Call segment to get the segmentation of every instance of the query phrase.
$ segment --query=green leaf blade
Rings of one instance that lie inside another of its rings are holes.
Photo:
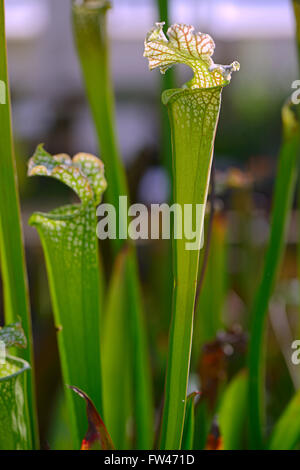
[[[195,421],[195,400],[199,392],[192,392],[187,398],[187,399],[184,428],[183,433],[182,443],[181,450],[192,450],[194,441]]]
[[[273,430],[268,448],[271,450],[293,450],[300,441],[300,391],[298,391],[287,406],[275,426]]]
[[[109,2],[100,0],[96,2],[88,2],[80,3],[73,1],[72,14],[74,37],[87,95],[97,135],[102,158],[106,166],[106,174],[109,185],[106,193],[107,201],[116,208],[119,206],[119,196],[128,195],[128,190],[125,172],[116,136],[115,107],[109,60],[109,41],[107,31],[107,12],[110,6]],[[126,281],[126,287],[130,301],[127,313],[130,331],[132,374],[132,379],[134,394],[134,418],[136,434],[136,448],[141,449],[151,449],[153,442],[153,410],[150,368],[148,358],[148,349],[139,282],[138,267],[135,250],[132,250],[127,264],[125,277]],[[124,246],[125,240],[117,238],[111,241],[115,255]],[[117,229],[126,233],[127,225],[127,216],[124,217],[121,210]]]
[[[248,384],[248,376],[246,371],[242,371],[236,375],[229,384],[225,391],[219,410],[218,414],[220,429],[223,441],[224,450],[240,450],[242,447],[242,442],[243,432],[246,428],[247,416]]]
[[[128,247],[120,253],[116,259],[108,294],[105,312],[104,330],[102,351],[103,385],[103,392],[104,414],[106,423],[113,440],[118,450],[127,449],[130,445],[127,433],[128,424],[132,411],[132,399],[131,395],[133,395],[130,361],[131,354],[130,349],[128,322],[128,307],[129,301],[126,286],[126,265],[128,261]]]
[[[264,440],[265,406],[264,402],[265,388],[265,329],[269,303],[278,275],[284,250],[286,233],[289,221],[296,181],[298,157],[300,146],[300,139],[299,126],[294,108],[288,102],[283,108],[283,142],[280,150],[276,182],[274,190],[270,237],[268,244],[262,276],[254,301],[251,314],[252,319],[251,336],[248,361],[249,361],[249,419],[250,441],[252,449],[260,449],[264,447]]]
[[[27,383],[28,391],[29,409],[32,432],[33,445],[35,449],[39,448],[38,426],[35,393],[34,364],[34,357],[31,318],[25,261],[24,244],[21,223],[20,207],[17,180],[12,134],[10,94],[9,87],[5,30],[5,13],[4,0],[0,0],[0,91],[4,93],[4,99],[1,95],[0,110],[1,136],[0,143],[0,185],[1,189],[0,206],[0,240],[1,264],[4,292],[4,311],[6,323],[15,323],[20,318],[30,347],[18,351],[19,356],[29,362],[31,367]]]

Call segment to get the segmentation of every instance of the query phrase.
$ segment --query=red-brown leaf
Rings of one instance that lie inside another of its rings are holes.
[[[88,424],[88,429],[86,434],[82,442],[81,446],[81,450],[114,450],[115,448],[108,432],[105,425],[92,401],[83,391],[76,387],[72,386],[70,388],[81,397],[86,401],[86,405]]]

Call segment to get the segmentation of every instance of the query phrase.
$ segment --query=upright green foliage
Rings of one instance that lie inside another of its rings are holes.
[[[192,353],[193,361],[193,365],[197,365],[202,348],[205,343],[213,340],[216,336],[218,331],[222,329],[222,311],[224,307],[226,288],[226,234],[227,224],[222,216],[215,216],[213,222],[208,261],[205,275],[198,303],[195,314],[195,319],[193,341],[193,349]],[[200,267],[201,265],[201,255],[200,257]]]
[[[271,450],[293,450],[300,442],[300,391],[298,391],[287,406],[286,408],[277,422],[273,430],[268,448]]]
[[[172,134],[174,202],[183,209],[185,204],[194,207],[187,224],[194,218],[196,203],[202,206],[197,214],[201,221],[200,234],[202,233],[213,152],[214,141],[219,114],[222,88],[229,83],[232,71],[239,69],[239,64],[235,62],[229,66],[215,65],[211,58],[215,46],[211,36],[201,33],[195,34],[193,26],[181,25],[174,25],[168,29],[168,40],[163,31],[163,23],[157,23],[146,37],[144,54],[149,60],[149,66],[151,70],[159,66],[163,74],[174,64],[181,63],[191,66],[194,76],[184,89],[166,90],[163,95],[163,103],[168,106]],[[173,312],[170,333],[164,407],[160,445],[162,449],[179,449],[181,445],[185,412],[193,327],[193,319],[201,238],[196,241],[196,248],[186,247],[188,240],[186,233],[181,239],[175,235],[181,233],[182,223],[179,218],[175,218],[174,226],[175,238],[173,251],[174,261],[174,281]]]
[[[28,295],[27,276],[25,265],[23,241],[20,219],[20,213],[18,189],[13,147],[11,123],[10,98],[7,66],[5,28],[4,5],[4,0],[0,0],[0,127],[1,131],[0,146],[0,186],[1,190],[0,203],[0,243],[2,276],[4,288],[5,318],[7,323],[16,322],[20,317],[29,344],[28,348],[20,351],[20,356],[30,363],[32,368],[27,385],[28,389],[29,408],[34,446],[38,447],[38,437],[34,388],[33,350],[30,311]]]
[[[103,392],[104,412],[105,422],[115,444],[117,449],[128,449],[129,441],[127,433],[130,416],[132,409],[130,366],[130,355],[129,338],[127,325],[128,321],[127,315],[129,299],[125,281],[126,269],[126,264],[128,261],[129,252],[127,247],[121,251],[116,260],[108,292],[105,312],[103,341],[102,352],[103,376]]]
[[[242,449],[242,440],[245,435],[245,431],[247,422],[248,382],[248,374],[243,370],[234,377],[227,387],[221,402],[218,413],[220,430],[223,440],[224,450],[237,450]]]
[[[191,450],[193,449],[195,425],[195,399],[198,394],[197,392],[192,392],[187,398],[185,419],[182,442],[182,450]]]
[[[293,108],[290,102],[283,107],[282,117],[283,121],[283,141],[279,157],[278,174],[275,185],[270,237],[266,255],[262,278],[256,296],[252,311],[252,320],[251,339],[249,357],[250,376],[249,407],[250,429],[250,443],[253,448],[262,448],[264,444],[265,405],[264,400],[265,378],[265,364],[264,349],[266,317],[269,303],[277,277],[284,248],[285,236],[289,220],[290,212],[294,194],[300,145],[299,109]],[[300,4],[298,0],[293,1],[296,20],[296,36],[298,47],[298,55],[300,51]]]
[[[283,120],[283,141],[279,157],[277,176],[274,191],[270,236],[263,269],[262,278],[257,291],[251,314],[252,324],[249,357],[249,415],[250,439],[251,447],[255,449],[264,448],[264,421],[265,409],[264,400],[265,378],[265,329],[269,303],[278,274],[284,249],[286,232],[288,226],[296,179],[300,144],[299,123],[294,109],[289,102],[283,108],[282,116]]]
[[[172,150],[171,133],[168,115],[168,109],[162,102],[159,95],[158,97],[160,113],[160,159],[167,173],[168,179],[168,200],[172,201],[173,194],[172,165]],[[160,317],[164,316],[163,324],[169,325],[169,313],[171,309],[172,303],[173,280],[172,271],[170,268],[172,261],[172,246],[169,242],[166,249],[166,259],[162,261],[160,257],[160,262],[163,262],[168,266],[165,277],[159,281],[162,284],[161,289],[163,289],[164,294],[163,296],[164,302],[161,306],[162,312]],[[159,19],[169,26],[170,20],[170,10],[171,2],[168,0],[157,0]],[[171,68],[167,74],[161,74],[161,93],[165,90],[175,88],[176,84],[175,69]]]
[[[106,166],[106,176],[109,183],[106,196],[107,200],[117,208],[119,201],[119,196],[128,194],[125,173],[121,161],[115,130],[115,107],[109,60],[109,41],[107,33],[107,12],[111,6],[109,1],[103,0],[89,1],[78,2],[73,1],[72,15],[74,36],[88,99],[92,114],[101,152],[101,156]],[[112,242],[116,251],[122,246],[123,240],[118,238]],[[127,220],[120,220],[120,226],[125,228]]]
[[[172,155],[171,140],[170,131],[167,108],[161,103],[161,125],[162,123],[161,132],[161,154],[163,163],[169,174],[171,181],[172,173]],[[157,0],[158,6],[158,10],[160,21],[164,21],[168,27],[169,24],[169,17],[170,11],[169,4],[169,0]],[[175,74],[173,69],[171,69],[168,74],[164,74],[161,78],[162,90],[171,89],[175,87]]]
[[[47,213],[35,213],[30,220],[30,224],[36,227],[41,239],[45,256],[56,325],[64,382],[84,389],[98,409],[102,413],[100,350],[100,320],[101,308],[98,250],[96,232],[96,208],[106,187],[103,164],[99,159],[89,154],[79,153],[72,159],[67,155],[63,154],[52,156],[39,146],[29,163],[29,176],[38,175],[56,178],[74,190],[81,200],[81,204],[64,206]],[[85,412],[81,402],[68,388],[67,395],[75,449],[78,449],[85,432]]]
[[[73,1],[73,24],[74,36],[87,94],[98,138],[101,155],[106,166],[106,173],[109,183],[106,200],[118,209],[120,196],[128,194],[125,173],[119,152],[115,131],[114,104],[112,81],[109,66],[109,43],[107,33],[106,16],[110,3],[104,0],[93,1],[85,0],[81,2]],[[126,288],[129,300],[126,315],[128,319],[127,329],[130,340],[130,348],[134,411],[135,422],[136,446],[140,449],[147,449],[151,447],[153,440],[153,418],[150,373],[147,352],[147,342],[140,295],[137,263],[135,253],[133,249],[126,264],[125,277]],[[122,231],[126,239],[127,221],[121,213],[119,217],[118,229]],[[112,241],[113,251],[118,252],[124,243],[124,239],[118,238]]]

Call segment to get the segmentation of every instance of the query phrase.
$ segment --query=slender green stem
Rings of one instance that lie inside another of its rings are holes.
[[[169,123],[168,114],[166,107],[161,104],[161,159],[165,167],[169,174],[171,180],[172,174],[172,156],[171,139]],[[167,28],[169,25],[169,0],[157,0],[160,21],[166,22]],[[168,89],[175,88],[175,71],[172,69],[170,69],[167,74],[162,75],[161,78],[162,91]]]
[[[205,247],[202,263],[201,269],[199,275],[199,279],[197,285],[196,295],[195,302],[195,312],[196,314],[199,299],[203,285],[209,258],[210,248],[212,235],[214,215],[215,211],[214,205],[215,191],[215,175],[214,162],[212,163],[211,180],[210,206],[210,211],[209,216],[207,232],[207,241]]]
[[[168,28],[169,24],[169,0],[157,0],[159,15],[159,19],[160,21],[164,21],[166,24]]]
[[[115,207],[119,208],[119,196],[127,195],[128,191],[124,168],[120,155],[115,132],[114,99],[109,63],[109,42],[107,33],[106,14],[110,5],[107,1],[100,0],[95,2],[85,2],[80,5],[73,3],[73,30],[87,95],[95,126],[102,158],[105,164],[108,184],[107,201]],[[131,251],[126,266],[125,280],[129,298],[127,309],[127,316],[131,347],[131,357],[136,433],[136,446],[140,449],[147,449],[151,447],[153,442],[153,430],[152,399],[150,373],[147,355],[147,343],[138,278],[138,270],[135,250]],[[127,235],[127,217],[120,213],[119,225],[118,229]],[[124,244],[124,239],[118,238],[111,241],[116,254]]]
[[[33,447],[38,448],[39,444],[35,397],[33,343],[27,281],[24,253],[24,246],[22,233],[18,189],[13,147],[11,123],[10,98],[7,66],[5,28],[4,5],[4,0],[0,0],[0,7],[0,121],[1,125],[0,152],[0,186],[1,190],[0,203],[0,232],[1,264],[4,288],[5,318],[7,323],[17,322],[20,317],[28,342],[28,348],[19,352],[20,356],[31,364],[30,376],[27,383],[28,389],[29,410],[32,430]]]
[[[171,201],[173,196],[173,190],[172,186],[173,182],[172,177],[172,156],[171,133],[167,108],[163,104],[159,98],[160,120],[160,162],[163,165],[168,177],[168,200]],[[164,294],[164,299],[162,315],[166,318],[165,324],[167,324],[172,303],[173,278],[171,269],[168,269],[164,280],[164,284],[162,287]],[[165,23],[168,28],[170,24],[170,19],[169,15],[170,11],[170,4],[169,0],[157,0],[157,7],[160,21]],[[176,84],[175,75],[175,71],[172,67],[166,74],[161,74],[160,78],[161,88],[161,93],[165,90],[175,88]],[[170,267],[172,263],[172,244],[168,243],[165,264]]]
[[[265,412],[264,399],[265,377],[265,329],[269,303],[279,271],[285,244],[285,239],[295,188],[300,139],[299,128],[295,115],[288,104],[283,109],[283,122],[284,136],[279,158],[276,182],[274,192],[270,237],[265,258],[262,278],[257,291],[251,314],[252,323],[249,356],[249,420],[250,440],[251,448],[260,449],[264,447],[264,416]]]
[[[82,5],[73,4],[73,24],[74,36],[88,99],[98,139],[102,159],[106,166],[106,176],[109,183],[106,195],[106,200],[117,208],[119,204],[119,197],[128,194],[125,172],[121,160],[115,129],[115,106],[112,82],[110,74],[109,53],[109,40],[107,32],[107,11],[110,7],[109,1],[101,0],[91,3],[97,6],[89,7],[88,2]],[[124,242],[121,238],[117,238],[112,241],[115,252],[119,251]],[[127,219],[122,219],[119,225],[126,227]]]

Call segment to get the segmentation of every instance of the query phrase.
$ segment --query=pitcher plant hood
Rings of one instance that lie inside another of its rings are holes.
[[[212,56],[216,45],[210,35],[201,32],[195,33],[193,26],[184,24],[175,24],[169,27],[166,37],[163,31],[164,22],[156,23],[146,37],[145,44],[144,57],[148,58],[150,71],[158,67],[163,74],[172,66],[177,63],[188,65],[194,71],[194,78],[183,86],[194,89],[207,88],[226,85],[230,82],[232,72],[240,70],[240,65],[236,60],[229,65],[221,65],[213,63]]]

